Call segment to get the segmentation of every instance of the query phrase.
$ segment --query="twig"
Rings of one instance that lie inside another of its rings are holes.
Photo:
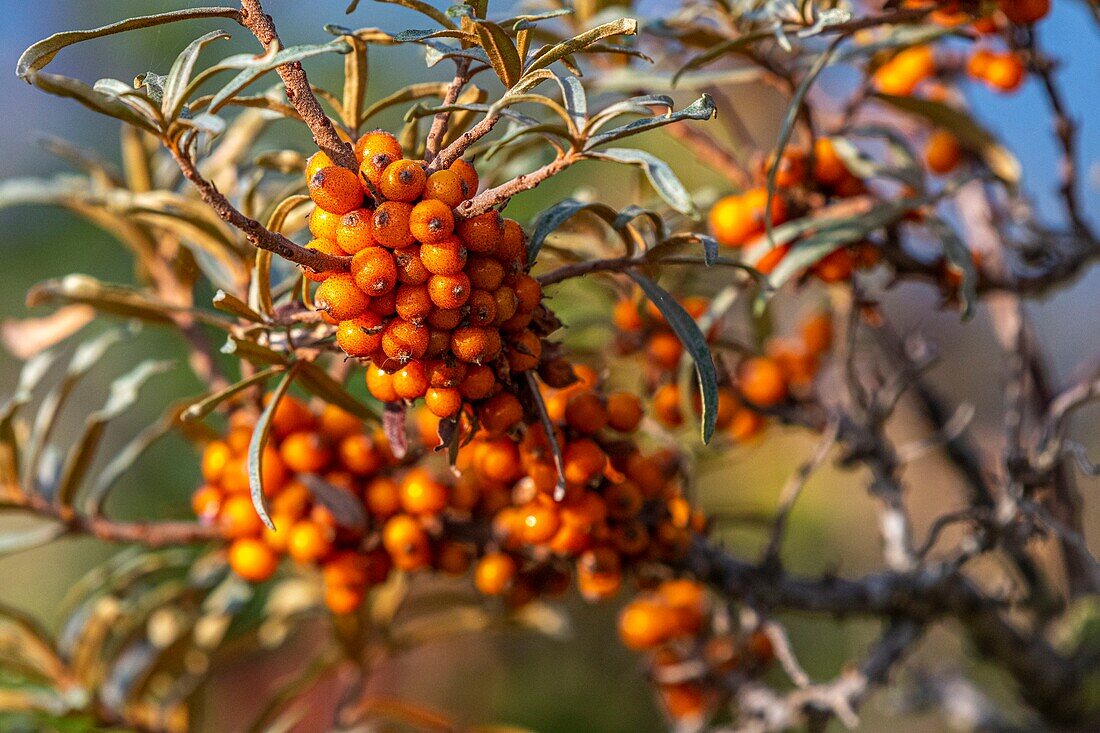
[[[288,99],[312,133],[316,145],[336,164],[357,172],[358,165],[353,148],[339,138],[331,121],[322,108],[311,88],[308,79],[300,61],[278,66],[277,71],[283,82]],[[267,51],[282,45],[271,16],[264,13],[260,0],[241,0],[241,24],[253,33]]]
[[[456,73],[444,96],[441,105],[446,111],[438,112],[434,118],[425,143],[425,158],[430,164],[436,156],[447,132],[451,113],[448,109],[455,104],[462,89],[469,79],[469,70],[470,60],[466,58],[458,58],[456,62]]]
[[[582,159],[582,155],[575,153],[568,153],[529,173],[520,175],[496,187],[489,189],[455,207],[455,213],[464,218],[469,218],[485,212],[509,199],[516,194],[532,189],[542,182]],[[439,155],[444,156],[445,151]]]
[[[490,132],[501,118],[498,113],[484,118],[461,135],[445,148],[441,150],[429,166],[427,170],[429,174],[448,167],[455,161],[472,145]]]

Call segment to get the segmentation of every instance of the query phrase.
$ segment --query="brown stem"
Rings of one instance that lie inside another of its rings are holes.
[[[203,201],[209,205],[221,219],[243,232],[250,243],[255,247],[269,251],[285,259],[308,268],[315,272],[346,271],[350,268],[350,258],[333,256],[302,247],[280,234],[266,229],[257,221],[246,216],[233,206],[212,182],[204,179],[188,153],[175,144],[168,144],[168,149],[186,178],[196,186]]]
[[[484,118],[456,139],[439,153],[428,167],[429,174],[433,172],[447,168],[463,154],[470,146],[490,132],[501,118],[500,114],[496,114]]]
[[[447,110],[436,114],[425,143],[425,159],[431,163],[437,154],[448,129],[451,112]],[[468,73],[470,60],[465,58],[461,58],[456,61],[456,73],[443,98],[442,107],[448,108],[455,104],[462,89],[469,79]]]
[[[481,193],[457,206],[454,212],[464,218],[469,218],[485,212],[521,192],[531,189],[583,158],[580,154],[569,153],[530,173],[521,175],[505,183]]]
[[[331,121],[324,111],[312,90],[301,62],[296,61],[278,67],[277,71],[283,82],[288,99],[311,131],[316,145],[336,164],[357,172],[358,164],[352,147],[339,138]],[[241,24],[254,34],[267,51],[281,43],[272,18],[263,11],[260,0],[241,0]]]

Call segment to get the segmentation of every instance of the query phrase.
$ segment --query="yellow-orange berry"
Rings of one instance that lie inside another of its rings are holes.
[[[478,591],[485,595],[500,595],[508,589],[515,576],[517,568],[515,561],[511,556],[504,553],[496,552],[486,555],[478,561],[474,571],[474,584]]]
[[[299,562],[308,563],[316,562],[327,556],[332,550],[332,543],[331,530],[317,522],[309,519],[305,519],[295,522],[289,529],[287,540],[287,552],[290,557]]]
[[[830,138],[822,137],[815,140],[814,151],[813,176],[818,183],[829,186],[833,186],[838,184],[851,174],[841,158],[837,153],[835,146]]]
[[[507,354],[510,371],[521,372],[537,368],[541,358],[542,350],[542,343],[538,336],[529,330],[524,330],[515,334],[509,341]]]
[[[315,204],[329,212],[342,215],[360,207],[364,199],[364,192],[355,173],[339,166],[331,165],[318,170],[309,180],[309,193]]]
[[[380,401],[386,403],[396,402],[399,398],[394,390],[393,381],[393,375],[378,366],[372,366],[367,369],[365,378],[368,390],[370,394]]]
[[[460,239],[454,236],[450,236],[436,242],[424,243],[420,249],[420,254],[423,265],[431,273],[437,275],[452,275],[463,271],[467,261],[467,249]]]
[[[429,345],[429,331],[426,326],[412,323],[396,317],[384,328],[382,338],[382,349],[389,358],[394,359],[401,363],[405,363],[412,359],[418,359],[424,355]]]
[[[365,489],[364,499],[368,512],[374,517],[380,519],[386,519],[398,513],[401,507],[400,488],[396,481],[388,476],[379,476],[370,482]]]
[[[340,273],[331,275],[318,286],[314,299],[317,308],[326,312],[334,319],[342,321],[357,317],[367,311],[369,304],[369,298],[356,284],[356,280],[349,273]]]
[[[395,136],[384,130],[378,129],[364,134],[356,142],[354,147],[357,158],[361,161],[380,155],[384,155],[389,159],[386,164],[381,166],[383,170],[389,163],[402,157],[402,150],[399,142]]]
[[[492,253],[504,236],[504,222],[502,216],[495,210],[491,210],[476,216],[462,220],[456,224],[456,233],[463,241],[471,252],[482,253]]]
[[[593,434],[602,429],[607,423],[608,416],[606,408],[602,400],[596,393],[589,391],[582,391],[569,398],[565,410],[565,421],[568,426],[582,433]]]
[[[673,635],[675,621],[673,611],[663,604],[644,599],[640,599],[632,602],[625,607],[619,617],[619,636],[623,643],[632,650],[639,651],[654,648],[669,639]]]
[[[285,465],[292,471],[298,473],[318,473],[327,466],[332,456],[331,448],[325,440],[318,434],[312,431],[300,431],[288,435],[279,446],[279,453]]]
[[[351,264],[351,274],[354,278],[354,282],[360,290],[370,296],[375,297],[386,294],[394,288],[397,282],[397,270],[394,257],[388,250],[378,247],[369,247],[358,252],[353,258]]]
[[[478,411],[478,416],[481,427],[491,435],[500,435],[509,430],[523,420],[523,408],[518,399],[512,394],[508,392],[502,392],[482,403]]]
[[[678,337],[670,331],[658,331],[650,336],[646,344],[646,354],[656,365],[664,369],[669,370],[676,368],[680,361],[683,353],[683,347]]]
[[[392,201],[411,202],[419,198],[423,191],[426,180],[426,174],[420,163],[410,160],[401,159],[390,163],[385,169],[379,182],[378,187],[384,197]]]
[[[851,251],[845,246],[830,253],[817,262],[812,269],[813,273],[824,283],[832,283],[847,282],[851,277],[854,267],[854,262]]]
[[[462,179],[453,170],[445,169],[436,172],[429,176],[425,184],[423,198],[442,202],[451,210],[465,199]]]
[[[392,251],[397,268],[398,281],[405,284],[416,285],[427,283],[432,275],[423,264],[419,245],[413,245]]]
[[[230,567],[238,576],[250,582],[258,583],[266,580],[272,576],[278,567],[278,558],[269,546],[258,538],[242,538],[234,541],[229,547],[227,555]]]
[[[635,395],[628,392],[616,392],[607,397],[607,424],[613,429],[620,432],[630,433],[637,429],[644,414],[643,407],[640,399]]]
[[[406,364],[393,374],[393,387],[398,397],[408,400],[414,400],[424,395],[429,383],[421,361],[415,360]]]
[[[457,415],[462,406],[462,397],[460,391],[453,387],[429,387],[424,394],[425,405],[432,414],[439,418],[449,418]]]
[[[759,407],[770,407],[785,401],[788,395],[787,383],[782,370],[778,363],[767,357],[754,357],[742,362],[738,370],[738,382],[741,393],[750,402]]]
[[[307,186],[316,173],[323,168],[334,165],[328,155],[322,151],[319,151],[308,158],[305,168],[305,179]]]
[[[225,498],[218,516],[218,522],[224,536],[231,539],[244,537],[259,536],[264,526],[256,511],[249,496],[245,494],[237,493]]]
[[[492,395],[496,387],[496,378],[491,367],[480,365],[468,366],[466,374],[459,386],[462,396],[470,400],[478,400],[486,398]]]
[[[932,172],[939,174],[946,174],[953,170],[958,164],[961,158],[962,151],[957,138],[947,130],[936,130],[929,138],[924,151],[925,161]]]
[[[684,420],[681,408],[680,392],[675,384],[666,384],[659,387],[654,393],[652,400],[654,417],[664,426],[673,428],[682,425]]]
[[[372,221],[372,229],[375,240],[383,246],[392,249],[398,249],[414,244],[416,240],[410,229],[410,216],[413,207],[407,203],[396,201],[387,201],[378,206],[374,213]]]
[[[527,255],[526,251],[527,245],[527,238],[520,224],[515,220],[505,218],[504,223],[504,234],[493,255],[507,268],[512,271],[522,268],[526,263]]]
[[[428,318],[429,325],[434,329],[448,331],[452,330],[458,326],[462,320],[463,314],[461,309],[445,309],[434,307]]]
[[[407,515],[400,514],[390,518],[383,527],[382,535],[383,545],[392,558],[395,565],[404,570],[417,570],[427,565],[430,559],[430,548],[427,535],[416,519]]]
[[[738,247],[745,243],[752,235],[754,228],[751,219],[747,214],[744,207],[742,197],[738,195],[728,195],[717,201],[710,210],[708,218],[710,232],[721,245],[728,247]]]
[[[614,306],[612,314],[612,320],[617,329],[626,333],[633,333],[641,330],[643,326],[643,322],[636,303],[633,300],[624,298],[617,301]]]
[[[428,282],[428,288],[432,302],[441,309],[453,309],[462,307],[468,299],[471,291],[471,285],[469,277],[463,272],[450,275],[432,275]]]
[[[399,498],[402,508],[406,513],[427,515],[439,513],[447,504],[447,492],[445,486],[439,482],[426,471],[422,469],[411,469],[400,482],[399,493]]]
[[[381,345],[382,318],[369,311],[357,317],[343,321],[338,325],[336,333],[336,343],[347,355],[355,357],[367,357],[379,350]]]
[[[475,195],[479,186],[479,177],[473,165],[464,160],[458,159],[450,165],[449,170],[457,175],[460,181],[462,188],[462,199],[469,199]]]
[[[586,438],[570,442],[563,451],[564,477],[569,484],[586,485],[594,478],[602,473],[606,467],[607,457],[601,448],[592,440]]]
[[[500,336],[496,329],[472,326],[457,327],[452,333],[451,340],[451,350],[458,359],[465,362],[479,364],[492,360],[500,353],[502,344]]]
[[[813,354],[820,354],[830,350],[833,335],[831,319],[827,313],[816,313],[804,320],[800,327],[800,335],[807,350]]]
[[[519,305],[519,302],[514,290],[508,286],[501,286],[492,293],[495,305],[495,310],[494,325],[499,325],[514,317]]]
[[[327,211],[319,207],[315,207],[310,215],[308,225],[309,230],[314,237],[320,239],[336,240],[339,226],[341,221],[341,216]]]
[[[372,223],[373,211],[365,208],[359,208],[345,214],[339,221],[335,236],[337,244],[347,253],[354,254],[365,248],[376,245],[372,231]]]
[[[410,228],[414,237],[422,243],[433,243],[443,241],[452,235],[454,228],[454,218],[451,209],[443,202],[433,199],[426,199],[421,201],[414,206],[410,215]]]

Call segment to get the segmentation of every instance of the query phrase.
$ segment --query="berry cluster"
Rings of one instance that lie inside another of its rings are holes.
[[[722,704],[738,683],[762,675],[775,659],[771,638],[759,627],[736,631],[725,609],[712,602],[703,586],[691,580],[679,578],[662,581],[642,591],[624,607],[619,618],[619,637],[628,648],[646,654],[646,661],[666,712],[673,719],[684,724],[697,725],[707,720]]]
[[[313,302],[325,319],[336,326],[336,342],[347,355],[371,361],[366,382],[371,393],[384,403],[423,398],[429,410],[440,418],[455,418],[466,404],[480,403],[498,393],[512,375],[538,366],[546,330],[537,315],[542,295],[539,283],[526,274],[526,239],[520,225],[492,210],[466,219],[455,217],[454,208],[477,193],[478,177],[472,165],[459,159],[448,168],[428,173],[423,162],[404,159],[398,140],[388,133],[376,130],[361,137],[354,147],[361,163],[358,175],[333,164],[323,152],[313,155],[305,169],[310,195],[316,205],[308,223],[314,238],[307,247],[335,256],[352,256],[349,273],[304,273],[318,283]]]

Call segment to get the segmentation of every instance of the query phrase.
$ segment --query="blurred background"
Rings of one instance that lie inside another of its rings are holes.
[[[639,662],[617,642],[614,603],[594,608],[574,599],[563,602],[572,615],[572,634],[562,641],[519,631],[450,642],[419,650],[377,671],[373,686],[471,723],[504,722],[540,731],[659,731],[664,725],[647,689]],[[26,46],[57,31],[98,26],[126,17],[188,6],[179,0],[114,0],[92,3],[0,0],[0,92],[5,123],[0,131],[0,177],[46,176],[65,167],[39,145],[45,136],[61,137],[117,160],[118,125],[71,102],[41,93],[14,77],[15,61]],[[0,315],[5,321],[36,315],[23,306],[26,290],[44,279],[78,271],[108,282],[132,282],[131,259],[105,234],[64,211],[42,208],[0,209]],[[974,436],[988,448],[1000,440],[1002,359],[981,309],[972,321],[961,325],[955,312],[937,310],[939,296],[930,287],[912,285],[892,290],[883,302],[898,331],[920,330],[939,344],[944,356],[931,379],[948,397],[975,405]],[[856,575],[878,566],[880,558],[873,503],[866,495],[864,477],[827,468],[813,478],[795,512],[784,556],[792,570]],[[1059,0],[1038,33],[1064,65],[1059,73],[1074,117],[1079,120],[1084,209],[1094,217],[1100,203],[1100,37],[1081,3]],[[700,465],[699,497],[705,509],[734,514],[771,514],[781,485],[814,441],[798,431],[770,428],[763,440],[708,456]],[[180,358],[180,367],[164,377],[109,435],[105,455],[159,415],[165,403],[203,389],[184,367],[183,352],[170,332],[147,328],[100,364],[67,409],[58,437],[74,434],[88,412],[101,406],[110,379],[145,357]],[[219,26],[235,34],[217,53],[254,49],[253,39],[227,23],[190,23],[133,33],[65,49],[55,63],[58,72],[91,81],[101,77],[129,79],[144,71],[165,73],[188,40]],[[1043,99],[1030,81],[1019,94],[1006,98],[976,87],[967,92],[977,116],[1005,139],[1024,165],[1026,186],[1044,217],[1058,221],[1056,152]],[[0,560],[0,602],[28,611],[52,629],[60,622],[57,603],[75,580],[118,548],[84,540],[67,540]],[[1059,385],[1071,379],[1075,365],[1096,355],[1100,334],[1100,275],[1095,270],[1064,291],[1030,307]],[[113,500],[112,510],[122,516],[187,517],[189,494],[198,480],[197,458],[181,439],[164,440],[138,465]],[[328,39],[320,27],[327,22],[398,30],[424,26],[419,16],[394,6],[365,2],[349,20],[342,13],[347,0],[267,0],[287,45]],[[875,635],[875,626],[799,617],[788,619],[794,648],[813,678],[833,677]],[[606,311],[611,292],[589,283],[556,291],[553,301],[569,327],[563,338],[582,352],[607,343]],[[959,502],[958,488],[947,464],[933,454],[907,467],[905,477],[920,537],[934,515]],[[376,99],[414,80],[443,77],[443,69],[424,69],[421,51],[414,48],[372,50],[370,93]],[[930,636],[909,666],[959,669],[998,689],[1002,682],[968,658],[949,627]],[[784,103],[767,90],[746,86],[727,90],[762,145],[772,145]],[[590,167],[584,167],[514,201],[508,213],[526,224],[541,207],[568,195],[576,186],[599,187]],[[203,730],[234,730],[234,714],[256,691],[229,684],[211,693]],[[646,144],[659,147],[690,188],[717,194],[723,185],[666,138],[650,137]],[[898,721],[889,695],[877,695],[864,711],[866,731],[926,731],[933,719],[911,716]],[[1079,413],[1073,431],[1095,459],[1100,456],[1100,409]],[[273,126],[265,146],[309,150],[305,128],[282,121]],[[733,548],[755,553],[762,534],[750,525],[734,523],[719,530]],[[827,297],[813,290],[793,299],[775,315],[782,325]],[[1092,539],[1100,533],[1096,480],[1080,479]],[[340,61],[324,57],[307,65],[313,83],[332,87]],[[899,441],[919,438],[927,428],[910,412],[894,425]],[[8,394],[15,383],[19,361],[0,352],[0,392]],[[621,187],[601,194],[615,206],[628,203]],[[0,534],[23,520],[0,517]],[[827,96],[832,79],[826,71],[819,92]],[[640,14],[665,4],[643,3]],[[398,124],[396,113],[382,123]]]

